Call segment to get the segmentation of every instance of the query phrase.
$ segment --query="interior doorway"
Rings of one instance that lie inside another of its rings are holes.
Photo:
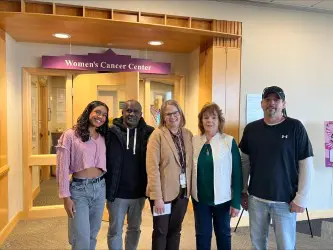
[[[140,74],[140,101],[143,107],[143,115],[147,124],[148,124],[154,127],[158,127],[160,122],[160,109],[163,102],[167,100],[173,99],[177,101],[184,111],[185,78],[184,76],[174,75],[162,75]]]
[[[176,99],[183,107],[184,78],[180,76],[165,76],[140,74],[136,72],[116,73],[84,73],[79,74],[75,71],[66,71],[25,68],[23,72],[23,134],[28,136],[23,136],[24,198],[24,214],[26,218],[36,218],[65,215],[61,199],[58,198],[55,176],[55,167],[56,163],[55,146],[62,133],[75,124],[78,117],[89,102],[96,100],[104,101],[110,108],[109,125],[111,125],[113,118],[121,116],[122,104],[129,99],[137,99],[142,104],[144,117],[148,124],[157,126],[156,114],[152,112],[155,108],[158,111],[162,102],[171,98]],[[108,218],[106,212],[104,218]]]
[[[82,112],[88,103],[95,100],[100,100],[104,102],[108,105],[110,112],[109,119],[111,123],[113,118],[118,117],[121,113],[122,103],[129,99],[139,99],[139,73],[135,72],[127,72],[125,73],[111,73],[89,74],[81,74],[73,77],[73,123],[74,125],[78,117]]]
[[[32,136],[31,147],[31,153],[34,155],[43,155],[54,154],[57,141],[62,133],[66,128],[66,100],[65,96],[66,90],[66,76],[31,75],[31,122],[32,128],[31,132]],[[32,194],[33,206],[39,206],[58,205],[62,204],[62,200],[53,194],[56,188],[55,173],[55,165],[49,165],[43,166],[36,165],[31,166],[32,176]]]

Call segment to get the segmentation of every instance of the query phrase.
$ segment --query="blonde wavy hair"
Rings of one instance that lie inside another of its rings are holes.
[[[178,102],[174,100],[167,100],[161,105],[160,122],[159,127],[161,128],[166,126],[165,119],[166,115],[165,111],[167,106],[170,105],[176,107],[179,112],[181,117],[180,126],[180,127],[184,127],[186,123],[186,120],[183,112]]]

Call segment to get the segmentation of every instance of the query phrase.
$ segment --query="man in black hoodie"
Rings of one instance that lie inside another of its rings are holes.
[[[109,250],[118,250],[123,249],[122,244],[122,234],[125,216],[127,215],[127,230],[125,238],[125,250],[135,250],[138,244],[141,231],[140,229],[142,212],[145,201],[145,192],[147,183],[146,168],[146,149],[148,139],[154,128],[146,124],[142,116],[142,108],[139,102],[135,100],[130,100],[125,103],[122,112],[122,117],[113,120],[113,125],[109,130],[108,134],[106,159],[107,159],[106,191],[107,203],[109,214],[108,244]]]

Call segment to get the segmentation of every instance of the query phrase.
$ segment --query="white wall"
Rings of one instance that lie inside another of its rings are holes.
[[[333,85],[329,82],[333,74],[331,68],[333,64],[333,48],[331,44],[333,40],[333,16],[322,14],[271,8],[207,1],[95,1],[85,1],[84,5],[89,6],[150,12],[218,19],[243,21],[242,81],[241,92],[241,131],[245,125],[245,98],[247,93],[261,93],[262,89],[269,85],[279,85],[286,91],[288,115],[295,117],[303,121],[308,131],[313,144],[315,155],[315,172],[310,209],[326,209],[333,208],[333,189],[332,170],[324,167],[324,153],[323,120],[333,120],[333,111],[327,107],[333,107],[333,100],[330,94],[333,90]],[[30,66],[39,65],[39,56],[43,54],[63,54],[68,52],[68,47],[62,46],[27,44],[16,44],[17,50],[10,53],[20,55],[21,65]],[[190,74],[186,86],[188,93],[197,93],[198,74]],[[81,47],[73,47],[73,53],[99,52],[101,49]],[[186,101],[191,114],[197,114],[197,108],[190,96]],[[183,67],[186,73],[186,60],[176,60],[172,62]],[[148,52],[148,57],[161,58],[162,53]],[[11,100],[16,100],[8,97],[8,118],[12,112]],[[198,68],[199,63],[191,60],[189,68]],[[82,1],[72,1],[68,0],[65,4],[82,4]],[[15,102],[15,106],[21,111],[20,100]],[[20,81],[20,71],[16,68],[19,72],[14,77]],[[138,56],[145,55],[145,52],[137,52]],[[193,52],[190,56],[192,60],[197,52]],[[194,120],[197,115],[191,115],[190,119]],[[12,125],[10,118],[7,124]],[[15,125],[20,126],[20,120]],[[9,141],[14,137],[9,135]],[[9,157],[9,163],[14,160]],[[10,87],[9,93],[14,90]]]
[[[8,141],[8,164],[10,168],[8,179],[8,184],[9,212],[8,214],[9,220],[23,209],[23,181],[22,177],[23,173],[22,164],[22,93],[20,73],[20,69],[18,64],[20,55],[18,52],[18,45],[10,36],[6,35],[6,58],[7,98],[7,119]]]

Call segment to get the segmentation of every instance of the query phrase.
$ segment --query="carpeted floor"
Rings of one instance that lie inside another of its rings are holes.
[[[311,220],[311,226],[314,237],[315,236],[321,237],[322,235],[322,225],[323,221],[328,222],[333,222],[333,218],[324,218],[322,219],[315,219]],[[307,220],[305,221],[301,221],[297,222],[296,230],[297,232],[310,235],[310,229],[308,221]],[[333,245],[332,248],[333,250]]]
[[[10,249],[70,249],[70,246],[67,242],[67,218],[63,217],[57,218],[43,219],[19,222],[17,226],[0,248],[1,250]],[[195,250],[195,235],[193,213],[192,211],[188,211],[183,224],[181,243],[181,249],[188,250]],[[307,234],[301,233],[297,233],[297,249],[333,249],[333,241],[325,240],[317,236],[312,238]],[[141,250],[146,250],[151,249],[151,241],[152,219],[151,215],[148,209],[145,209],[143,215],[142,231],[138,249]],[[236,233],[232,233],[232,249],[251,249],[251,246],[248,227],[239,227]],[[97,249],[107,249],[107,240],[106,242],[108,222],[103,222],[101,230],[98,237]],[[273,233],[271,229],[269,244],[269,249],[276,249]],[[212,249],[216,249],[215,239],[213,237],[212,245]],[[245,216],[243,219],[247,219]]]
[[[58,205],[62,205],[63,203],[62,199],[58,198],[58,193],[56,179],[55,177],[51,177],[50,180],[46,180],[41,182],[40,187],[40,192],[33,201],[33,206],[41,206]]]

